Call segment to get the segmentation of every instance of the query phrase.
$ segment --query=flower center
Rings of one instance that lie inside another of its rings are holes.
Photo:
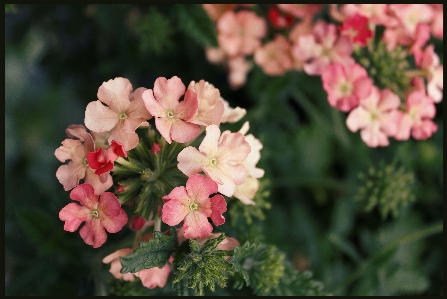
[[[212,166],[215,166],[217,163],[217,159],[214,157],[209,160],[209,164]]]
[[[246,34],[245,33],[244,29],[239,29],[238,32],[238,36],[242,37]]]
[[[343,81],[339,86],[339,90],[342,96],[347,96],[351,94],[352,92],[352,84],[349,82]]]
[[[128,118],[127,114],[124,112],[123,112],[119,114],[119,119],[122,120]]]
[[[172,119],[172,117],[173,119],[175,115],[174,114],[172,111],[168,111],[167,113],[167,117]]]
[[[87,158],[84,158],[83,160],[83,164],[86,168],[87,167],[89,166]]]
[[[97,210],[93,210],[91,214],[92,214],[93,217],[98,218],[99,216],[99,212]]]
[[[199,206],[198,204],[193,202],[193,204],[192,202],[189,206],[189,209],[192,211],[196,210],[200,207]]]

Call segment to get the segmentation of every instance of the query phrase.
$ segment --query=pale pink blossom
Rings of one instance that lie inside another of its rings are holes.
[[[357,13],[368,18],[371,23],[377,25],[383,25],[388,26],[397,22],[390,16],[388,12],[388,8],[389,4],[334,4],[330,4],[330,12],[331,16],[338,21],[343,22],[347,19],[353,15]]]
[[[200,127],[196,124],[190,122],[196,113],[199,105],[196,93],[189,89],[185,91],[185,86],[179,77],[175,76],[170,79],[162,77],[157,78],[154,84],[154,89],[148,89],[144,91],[142,96],[144,104],[149,112],[155,117],[155,121],[156,127],[159,132],[166,140],[170,144],[174,141],[184,143],[196,138],[200,133]],[[184,94],[184,100],[179,102],[180,97]]]
[[[183,220],[184,238],[203,238],[209,236],[213,229],[207,218],[210,217],[215,225],[221,225],[226,221],[222,215],[227,209],[225,200],[222,195],[217,194],[210,198],[210,195],[218,191],[217,183],[211,179],[200,174],[196,174],[189,177],[186,183],[186,187],[176,187],[167,195],[162,198],[165,202],[162,209],[162,221],[171,226],[175,226]]]
[[[224,51],[220,48],[219,47],[215,48],[207,47],[205,50],[206,57],[209,62],[215,64],[222,63],[225,61],[226,55]]]
[[[202,171],[217,183],[219,192],[227,196],[232,196],[235,190],[235,186],[244,182],[248,174],[246,169],[241,163],[246,159],[251,149],[243,134],[238,132],[221,135],[219,127],[215,125],[206,126],[206,134],[198,150],[191,146],[187,147],[180,152],[177,158],[179,170],[189,177]]]
[[[196,93],[199,102],[197,111],[193,118],[189,121],[196,124],[205,126],[213,124],[217,125],[220,124],[224,110],[224,104],[221,99],[220,95],[220,91],[211,84],[203,80],[198,81],[200,82],[191,81],[188,88]]]
[[[110,173],[104,173],[99,175],[95,174],[95,170],[90,167],[86,155],[89,153],[95,151],[95,145],[92,136],[88,133],[86,131],[85,127],[81,125],[70,125],[66,130],[68,137],[79,138],[79,140],[73,139],[66,139],[62,142],[62,146],[55,150],[54,154],[59,161],[64,162],[71,160],[66,164],[62,165],[57,169],[56,174],[57,179],[63,186],[65,191],[70,190],[79,185],[80,179],[93,186],[96,194],[101,194],[112,186],[113,182]]]
[[[359,106],[353,109],[348,116],[346,120],[347,127],[353,132],[361,130],[360,134],[361,138],[369,147],[388,146],[389,144],[388,136],[394,136],[397,131],[397,127],[399,119],[399,114],[398,110],[400,103],[400,98],[388,89],[380,90],[374,86],[369,96],[360,100]]]
[[[337,27],[333,24],[329,24],[323,21],[319,21],[313,28],[313,34],[304,35],[299,37],[297,43],[295,43],[292,49],[292,56],[297,60],[301,60],[304,65],[304,71],[310,75],[320,75],[324,68],[330,64],[336,62],[344,64],[350,64],[355,62],[351,55],[353,51],[353,45],[347,36],[339,36],[337,33]]]
[[[221,98],[224,105],[224,112],[221,121],[221,123],[226,123],[226,122],[230,123],[234,123],[238,121],[243,117],[246,115],[246,109],[237,106],[236,108],[232,108],[227,101],[222,98]]]
[[[85,115],[85,126],[91,131],[100,133],[111,131],[110,135],[108,139],[110,145],[113,139],[123,144],[126,151],[135,148],[139,141],[138,135],[135,131],[138,127],[152,117],[144,106],[141,95],[146,88],[141,87],[132,92],[132,86],[129,79],[119,77],[103,83],[99,88],[97,94],[98,100],[89,103],[86,108]]]
[[[402,111],[400,114],[400,118],[397,132],[394,137],[398,140],[406,140],[410,138],[410,134],[414,139],[426,139],[432,136],[437,130],[437,125],[432,120],[437,112],[432,98],[427,95],[424,90],[416,90],[408,95],[405,104],[406,109],[404,114]]]
[[[443,40],[443,29],[444,25],[443,20],[443,4],[430,4],[432,8],[433,16],[430,24],[431,28],[432,35],[436,38]]]
[[[116,251],[103,258],[102,262],[105,264],[110,264],[110,267],[109,272],[117,279],[122,279],[126,281],[134,281],[135,277],[136,276],[132,273],[127,273],[123,274],[120,272],[122,268],[122,265],[120,260],[119,257],[123,257],[128,255],[134,251],[130,248],[124,248]]]
[[[110,192],[105,192],[101,194],[98,202],[98,195],[95,194],[93,187],[89,184],[81,184],[74,188],[70,193],[70,198],[74,200],[79,201],[82,205],[74,203],[70,203],[63,208],[59,213],[60,220],[65,221],[64,230],[71,232],[75,232],[84,221],[85,223],[79,232],[82,238],[86,244],[91,245],[95,248],[97,248],[104,244],[107,238],[106,231],[110,233],[116,233],[120,231],[128,221],[127,213],[121,207],[121,205],[116,196]]]
[[[421,56],[421,58],[418,64],[419,67],[424,70],[428,73],[427,80],[427,94],[432,97],[434,102],[437,103],[441,102],[443,95],[443,65],[440,64],[440,60],[438,55],[434,51],[434,45],[430,43],[424,50]]]
[[[229,56],[248,55],[252,54],[256,48],[260,46],[261,40],[267,33],[267,25],[265,20],[252,11],[243,10],[238,12],[231,11],[227,11],[217,20],[218,38],[219,45]]]
[[[417,25],[421,23],[429,23],[433,17],[432,8],[427,4],[390,4],[389,8],[400,22],[400,24],[409,35],[414,38],[415,33]]]
[[[245,84],[248,71],[250,70],[252,65],[242,56],[239,56],[235,57],[229,57],[227,62],[228,66],[228,73],[229,71],[228,77],[230,85],[231,88],[235,90],[241,87]]]
[[[169,276],[172,270],[170,264],[166,263],[162,268],[155,267],[141,270],[135,273],[135,276],[139,277],[141,281],[143,286],[149,289],[153,289],[157,287],[163,288],[166,284]],[[172,263],[172,256],[171,261]]]
[[[254,60],[263,70],[267,75],[276,76],[282,75],[287,71],[292,68],[292,60],[290,52],[291,46],[286,38],[282,35],[276,35],[273,40],[261,46],[255,50],[254,55]]]
[[[360,100],[368,96],[371,91],[372,85],[372,81],[369,77],[366,70],[360,65],[355,63],[350,65],[345,65],[338,63],[333,63],[325,68],[321,75],[324,90],[328,93],[328,101],[331,106],[345,112],[349,111],[358,105]]]

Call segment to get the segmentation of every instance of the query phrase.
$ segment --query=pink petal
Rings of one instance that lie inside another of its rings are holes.
[[[156,117],[166,117],[166,114],[165,109],[155,98],[151,89],[146,89],[142,94],[142,99],[145,106],[149,113]]]
[[[168,195],[163,196],[163,198],[162,198],[165,202],[174,199],[179,200],[181,203],[190,201],[190,198],[185,188],[186,187],[180,186],[179,187],[175,187]]]
[[[85,177],[86,173],[86,167],[82,164],[71,161],[66,165],[62,165],[58,168],[56,172],[56,176],[58,180],[63,186],[65,191],[68,191],[79,185],[79,181]]]
[[[86,208],[79,205],[75,203],[68,203],[59,213],[59,220],[65,221],[64,228],[65,231],[73,232],[77,230],[81,223],[87,220],[89,215],[89,210]]]
[[[223,135],[220,142],[218,150],[218,158],[217,156],[218,161],[224,160],[225,161],[230,161],[241,162],[245,160],[250,152],[251,148],[247,141],[245,140],[245,136],[238,132],[232,133]]]
[[[86,183],[79,185],[73,189],[70,193],[70,197],[71,199],[80,201],[84,206],[91,210],[96,210],[98,205],[98,196],[94,194],[94,190],[92,186],[89,184],[84,184]]]
[[[177,105],[174,111],[174,112],[177,117],[186,121],[188,121],[192,119],[196,113],[198,109],[198,104],[199,106],[197,94],[193,91],[189,89],[185,92],[184,100]]]
[[[217,154],[218,148],[218,144],[221,133],[219,127],[216,125],[210,125],[206,127],[206,134],[199,147],[199,151],[205,154],[210,158]]]
[[[190,211],[189,207],[182,204],[179,200],[175,199],[171,199],[164,204],[162,210],[162,221],[167,224],[171,226],[174,226],[178,224],[187,216]]]
[[[160,268],[156,267],[148,269],[144,269],[134,274],[137,276],[141,279],[142,285],[147,288],[152,289],[158,286],[158,287],[162,288],[166,285],[169,275],[171,271],[171,268],[167,262],[164,267],[160,269]]]
[[[178,165],[177,164],[178,169],[188,176],[198,173],[202,171],[202,165],[208,164],[208,158],[203,153],[199,152],[195,147],[190,146],[185,148],[179,153],[177,157]]]
[[[381,99],[379,103],[378,108],[382,111],[392,110],[398,108],[401,102],[400,103],[400,98],[390,90],[385,88],[382,92]]]
[[[85,225],[81,228],[80,233],[81,237],[84,241],[86,244],[91,245],[95,248],[97,248],[104,244],[107,238],[107,235],[98,218],[93,218],[90,220],[86,221]]]
[[[225,222],[225,218],[221,215],[227,210],[227,205],[225,200],[222,195],[217,194],[210,199],[211,203],[211,205],[212,213],[210,217],[214,224],[218,226],[223,224]]]
[[[56,149],[54,153],[56,157],[60,162],[64,162],[67,160],[72,159],[72,155],[76,152],[77,147],[82,146],[83,146],[81,142],[78,140],[70,139],[66,139],[62,142],[62,146]]]
[[[110,107],[110,109],[117,113],[120,113],[126,111],[130,102],[129,101],[129,97],[132,90],[132,86],[129,80],[125,78],[118,77],[105,82],[99,87],[97,95],[98,99],[105,104]]]
[[[110,263],[120,257],[129,255],[133,250],[130,248],[124,248],[116,251],[103,258],[102,262],[106,264]]]
[[[184,221],[183,228],[185,230],[184,237],[189,239],[196,238],[203,238],[208,236],[212,232],[213,228],[211,224],[208,221],[207,217],[198,211],[193,211],[186,216]]]
[[[189,177],[186,183],[186,189],[188,194],[190,198],[195,198],[195,202],[200,203],[209,198],[210,195],[218,191],[217,183],[213,181],[213,180],[200,174],[196,174]]]
[[[101,195],[98,208],[100,216],[101,221],[101,225],[110,233],[115,233],[121,230],[126,224],[128,220],[127,214],[121,207],[121,205],[117,198],[114,194],[109,192],[106,192]]]
[[[360,134],[362,139],[368,146],[373,147],[384,146],[388,146],[389,142],[386,134],[379,130],[377,127],[373,126],[368,126],[361,130]]]
[[[171,131],[171,135],[172,139],[173,140],[177,142],[182,143],[188,142],[197,137],[200,133],[200,128],[198,125],[191,123],[182,121],[180,119],[172,123]]]
[[[85,176],[84,183],[92,185],[94,189],[95,194],[101,194],[107,190],[113,185],[113,181],[111,176],[110,173],[105,173],[100,176],[94,173],[94,171],[88,167],[87,167],[85,171]],[[105,175],[105,179],[104,181],[104,177]]]
[[[173,122],[171,119],[165,118],[156,118],[155,121],[156,127],[160,134],[164,137],[166,141],[170,144],[172,143],[171,134],[171,130]],[[177,122],[180,120],[176,120]]]
[[[127,116],[128,114],[128,119],[137,120],[141,119],[146,120],[148,120],[153,117],[145,107],[145,103],[144,103],[142,95],[147,89],[143,87],[140,87],[135,90],[131,95],[132,99],[126,111]],[[133,128],[136,129],[137,127]]]
[[[109,108],[105,106],[99,101],[94,101],[89,103],[86,108],[84,122],[87,128],[92,131],[97,132],[104,132],[112,130],[115,127],[119,120],[118,113]]]
[[[154,95],[156,99],[162,107],[166,110],[173,110],[177,105],[181,96],[185,93],[186,88],[179,77],[175,76],[169,79],[162,77],[157,78],[154,84]]]
[[[346,120],[346,124],[349,130],[353,132],[355,132],[360,129],[361,129],[369,125],[370,121],[370,112],[369,112],[362,107],[360,106],[358,107],[353,109],[349,114]]]

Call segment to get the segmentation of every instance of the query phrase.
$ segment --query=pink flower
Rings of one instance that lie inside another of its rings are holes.
[[[121,207],[120,203],[115,195],[110,192],[105,192],[101,195],[98,202],[98,195],[95,194],[93,187],[89,184],[81,184],[74,188],[70,193],[70,198],[79,201],[82,205],[74,203],[70,203],[63,208],[59,213],[60,220],[65,221],[64,230],[71,232],[75,232],[84,221],[85,225],[80,230],[80,234],[85,243],[97,248],[104,244],[107,237],[106,230],[110,233],[115,233],[121,230],[127,222],[128,218],[126,213]]]
[[[142,285],[149,289],[153,289],[158,286],[158,287],[162,288],[166,285],[170,272],[172,271],[170,266],[167,262],[163,268],[161,268],[155,267],[141,270],[135,273],[135,276],[139,277],[142,283]],[[172,256],[170,261],[172,262]]]
[[[265,20],[253,12],[251,11],[244,10],[237,12],[231,11],[227,11],[217,20],[218,40],[220,46],[229,56],[248,55],[252,54],[256,48],[260,46],[261,42],[260,40],[267,34],[267,26]]]
[[[126,281],[134,281],[135,277],[136,276],[132,273],[128,273],[122,274],[120,272],[122,268],[122,266],[119,257],[121,257],[129,255],[133,250],[130,248],[124,248],[118,250],[107,256],[103,258],[102,262],[105,264],[111,264],[109,271],[116,279],[122,279]]]
[[[437,125],[430,119],[433,119],[436,113],[436,109],[432,98],[426,95],[425,90],[416,90],[409,95],[406,100],[406,113],[400,113],[399,123],[397,132],[394,137],[398,140],[408,140],[411,132],[411,136],[416,139],[426,139],[432,136],[437,130]]]
[[[165,202],[162,209],[162,221],[171,226],[175,226],[184,220],[183,226],[185,238],[203,238],[209,236],[213,229],[212,225],[207,221],[209,216],[215,225],[220,225],[224,223],[226,219],[221,215],[227,209],[225,200],[222,195],[217,194],[210,198],[209,196],[218,191],[217,184],[211,179],[196,173],[187,179],[186,186],[175,187],[170,193],[162,198]]]
[[[432,35],[436,38],[443,40],[443,29],[444,25],[443,20],[443,4],[430,4],[432,8],[433,16],[430,24],[431,28]]]
[[[66,131],[68,136],[78,138],[81,140],[69,139],[65,139],[60,147],[56,149],[54,154],[59,161],[64,162],[71,160],[68,164],[62,165],[57,169],[56,174],[57,179],[63,186],[65,191],[70,190],[79,185],[80,180],[84,179],[84,183],[87,183],[93,186],[96,194],[101,194],[112,186],[113,182],[110,173],[104,173],[100,175],[95,174],[93,169],[89,166],[86,154],[95,150],[95,146],[92,136],[88,133],[86,131],[85,127],[81,125],[70,125]]]
[[[323,21],[319,21],[314,27],[313,34],[304,35],[299,37],[297,42],[292,49],[292,55],[295,59],[303,62],[305,72],[310,75],[320,75],[324,68],[330,64],[336,62],[344,64],[349,64],[354,63],[354,59],[351,56],[353,49],[352,43],[348,37],[344,36],[337,36],[337,27],[333,24],[329,24]]]
[[[95,132],[103,132],[112,131],[108,139],[110,145],[113,139],[123,144],[126,151],[135,148],[139,140],[138,134],[134,132],[138,127],[152,117],[144,107],[141,95],[145,88],[141,87],[132,92],[132,86],[129,79],[119,77],[103,83],[99,88],[97,94],[98,100],[89,103],[86,108],[85,117],[85,124],[88,129]]]
[[[163,77],[157,78],[154,84],[154,89],[148,89],[144,91],[142,97],[147,110],[155,117],[156,128],[169,144],[173,141],[184,143],[189,141],[196,137],[200,134],[200,127],[190,122],[196,113],[199,105],[196,93],[191,90],[185,90],[185,86],[177,76],[174,76],[169,80]],[[184,93],[184,99],[180,104],[179,99]]]
[[[346,112],[357,106],[360,100],[368,96],[371,91],[372,81],[368,76],[367,72],[363,67],[358,64],[345,65],[338,63],[333,63],[324,69],[321,75],[321,78],[323,83],[323,87],[328,94],[328,100],[330,105],[342,111]]]
[[[276,5],[273,5],[269,7],[268,12],[268,18],[270,22],[276,30],[277,29],[290,28],[294,22],[295,18],[292,14],[288,13],[280,13],[280,12]]]
[[[341,25],[340,30],[341,34],[347,36],[355,43],[362,46],[365,46],[369,40],[373,37],[373,32],[369,29],[368,24],[368,18],[365,17],[357,13],[351,16]]]
[[[369,96],[360,100],[360,105],[352,110],[346,120],[346,124],[353,133],[360,129],[361,131],[360,135],[363,141],[370,147],[385,146],[389,146],[388,136],[392,136],[396,133],[399,117],[398,109],[400,104],[400,98],[388,89],[380,91],[377,87],[373,86],[372,90]]]
[[[213,124],[217,125],[220,124],[224,110],[224,105],[221,99],[219,90],[209,83],[203,80],[198,81],[200,82],[191,81],[187,89],[194,91],[197,95],[199,104],[197,112],[191,120],[191,122],[196,124],[205,126]]]
[[[240,133],[234,133],[224,134],[221,136],[219,127],[215,125],[206,126],[206,134],[198,150],[191,146],[187,147],[180,152],[177,158],[178,162],[178,169],[189,177],[202,171],[213,180],[219,184],[218,188],[219,192],[227,196],[232,196],[236,185],[244,182],[247,176],[247,171],[241,163],[246,159],[251,149],[244,136]]]
[[[224,51],[220,48],[219,47],[215,48],[207,47],[205,50],[206,57],[209,62],[213,64],[223,63],[226,57],[226,55]]]
[[[290,50],[291,46],[287,40],[283,35],[276,35],[275,39],[256,49],[254,55],[254,60],[263,70],[267,75],[276,76],[281,75],[287,71],[292,68],[292,59],[290,54]]]
[[[343,22],[350,17],[357,13],[364,16],[368,18],[371,23],[377,25],[383,25],[387,26],[396,22],[388,13],[388,4],[342,4],[339,10],[337,7],[337,4],[330,4],[330,11],[331,17],[338,21]]]
[[[427,91],[428,95],[432,97],[435,103],[441,102],[443,95],[443,65],[440,64],[440,60],[438,55],[434,51],[434,45],[430,43],[424,50],[421,55],[421,58],[419,62],[419,67],[428,72],[428,76]]]
[[[234,123],[240,120],[246,113],[246,109],[238,107],[234,108],[230,107],[229,103],[226,100],[222,99],[222,101],[224,104],[224,112],[221,121],[221,123],[226,123],[226,122],[230,123]]]
[[[421,23],[428,23],[431,21],[433,13],[431,7],[427,4],[390,4],[389,7],[391,12],[393,12],[398,20],[399,20],[401,25],[404,29],[413,39],[415,34],[417,25]]]
[[[86,154],[89,165],[91,168],[96,170],[95,174],[99,175],[110,172],[113,169],[114,163],[119,157],[127,157],[127,153],[124,149],[123,145],[119,142],[112,140],[111,145],[106,149],[100,148],[93,152],[89,152]]]
[[[227,62],[228,64],[229,75],[228,76],[230,87],[235,90],[241,87],[245,84],[247,74],[251,67],[251,64],[247,62],[245,58],[242,56],[239,56],[235,57],[230,57]]]

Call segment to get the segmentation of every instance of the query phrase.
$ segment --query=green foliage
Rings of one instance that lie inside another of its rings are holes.
[[[278,250],[275,245],[258,244],[246,242],[241,246],[235,247],[233,256],[230,258],[229,262],[234,266],[237,271],[236,279],[234,287],[240,289],[243,287],[244,283],[252,288],[256,295],[260,295],[270,292],[272,288],[276,287],[284,273],[284,261],[285,257],[283,253]]]
[[[16,6],[13,4],[5,4],[5,13],[14,12],[16,11]]]
[[[259,294],[265,296],[319,296],[330,295],[323,291],[324,287],[323,283],[317,281],[312,278],[313,274],[309,271],[300,271],[293,269],[289,263],[286,263],[284,273],[279,282],[279,284],[274,287],[267,292]]]
[[[141,52],[150,51],[156,55],[160,55],[168,48],[174,45],[172,40],[174,32],[173,25],[169,18],[165,16],[155,7],[150,7],[147,13],[135,20],[134,30],[139,37],[140,43],[140,48]]]
[[[216,238],[207,240],[203,246],[200,246],[199,242],[193,239],[183,242],[176,254],[174,258],[174,283],[180,283],[177,287],[179,291],[183,293],[186,291],[184,286],[194,290],[199,295],[203,295],[205,285],[214,291],[216,283],[221,287],[225,287],[228,276],[233,274],[234,270],[231,264],[224,259],[232,252],[215,249],[225,238],[224,233]]]
[[[361,172],[358,176],[361,184],[354,199],[365,202],[365,211],[368,212],[377,206],[378,206],[383,220],[391,213],[393,217],[397,217],[401,209],[416,199],[413,193],[413,185],[415,181],[413,172],[407,172],[403,166],[397,168],[396,163],[385,165],[382,160],[378,168],[371,166],[366,173]]]
[[[200,4],[177,4],[175,7],[176,16],[177,20],[178,28],[180,30],[190,37],[193,41],[205,47],[218,47],[217,38],[217,34],[215,30],[214,24],[207,14],[203,9]]]
[[[144,269],[156,267],[163,268],[168,261],[171,254],[174,250],[177,244],[177,234],[175,228],[170,228],[168,236],[158,231],[154,231],[154,238],[149,239],[147,242],[140,242],[139,247],[130,254],[120,258],[122,265],[121,273],[125,273],[130,272],[134,273]]]

